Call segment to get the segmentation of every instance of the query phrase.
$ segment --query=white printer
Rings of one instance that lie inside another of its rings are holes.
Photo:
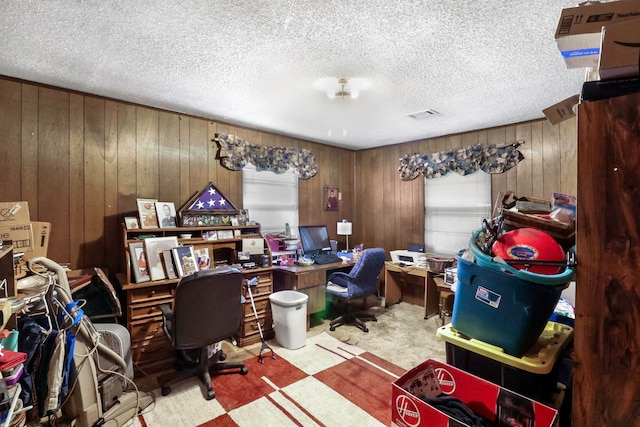
[[[393,263],[400,263],[404,264],[417,266],[422,267],[426,267],[426,261],[427,257],[425,253],[421,252],[417,252],[406,250],[395,250],[390,252],[391,258]]]

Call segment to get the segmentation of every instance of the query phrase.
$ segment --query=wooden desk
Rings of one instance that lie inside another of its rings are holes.
[[[343,271],[348,272],[355,265],[355,261],[348,261],[345,263],[339,262],[321,265],[315,264],[308,266],[275,266],[273,273],[274,275],[274,292],[282,290],[296,290],[306,294],[309,298],[307,305],[307,315],[309,315],[326,310],[325,286],[327,281],[327,277],[334,271]]]
[[[425,319],[439,313],[439,301],[438,292],[433,274],[429,269],[424,267],[409,266],[403,267],[388,260],[385,264],[385,304],[387,307],[398,302],[403,301],[423,306],[425,307]]]

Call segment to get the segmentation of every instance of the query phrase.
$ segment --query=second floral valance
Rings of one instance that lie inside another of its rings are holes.
[[[317,174],[318,169],[313,152],[306,149],[287,147],[271,147],[252,144],[233,135],[222,133],[217,133],[214,140],[218,146],[217,157],[225,168],[235,171],[241,170],[248,163],[253,164],[258,171],[270,171],[278,174],[283,173],[292,168],[297,172],[299,179],[309,179]]]
[[[435,153],[405,155],[400,160],[398,171],[402,180],[407,181],[415,179],[419,175],[423,175],[426,179],[441,177],[450,172],[455,172],[463,176],[481,170],[487,173],[503,173],[518,164],[524,157],[517,149],[525,141],[518,141],[512,144],[499,147],[495,145],[484,146],[480,144],[458,149],[443,151]]]

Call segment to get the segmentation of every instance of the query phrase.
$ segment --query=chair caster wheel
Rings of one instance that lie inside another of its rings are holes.
[[[330,326],[330,331],[335,331],[335,326]]]
[[[242,375],[246,375],[248,372],[248,368],[247,368],[244,366],[243,366],[240,371],[241,376]]]
[[[377,322],[377,318],[372,318],[373,323],[374,322]]]
[[[171,392],[171,388],[168,386],[162,386],[161,391],[162,396],[166,396],[170,394]]]
[[[370,332],[369,331],[368,328],[364,327],[361,329],[366,333]]]
[[[227,357],[226,353],[222,352],[223,351],[220,351],[220,355],[218,360],[220,361],[224,361]]]
[[[211,400],[215,398],[215,392],[212,390],[207,390],[206,400]]]

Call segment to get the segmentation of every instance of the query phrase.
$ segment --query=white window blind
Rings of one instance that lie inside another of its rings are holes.
[[[243,168],[243,207],[248,210],[249,218],[259,223],[263,232],[284,232],[286,222],[290,225],[291,232],[297,234],[298,218],[298,177],[292,170],[281,174],[277,174],[267,171],[256,171],[255,166],[249,164]]]
[[[462,176],[456,173],[450,173],[441,178],[425,179],[425,246],[427,251],[442,254],[456,254],[459,250],[467,248],[472,232],[482,227],[482,218],[489,218],[491,206],[491,176],[480,171],[469,175]]]

